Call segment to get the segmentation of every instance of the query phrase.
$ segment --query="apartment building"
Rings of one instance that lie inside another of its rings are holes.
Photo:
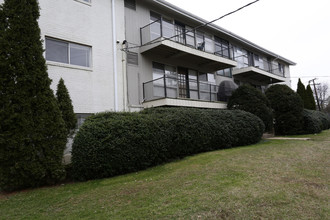
[[[147,1],[125,0],[125,38],[127,42],[127,68],[126,72],[128,81],[128,98],[129,106],[136,108],[164,106],[182,106],[212,108],[224,108],[232,90],[243,84],[249,84],[263,90],[273,83],[285,83],[290,85],[290,71],[289,66],[295,63],[261,47],[214,24],[204,25],[208,22],[165,1],[159,0]]]
[[[242,84],[248,83],[262,90],[275,83],[285,83],[290,85],[290,65],[295,65],[295,63],[261,47],[214,24],[205,25],[206,21],[163,0],[39,0],[41,37],[44,41],[45,55],[49,75],[52,80],[52,88],[55,92],[59,79],[63,78],[69,91],[80,123],[90,114],[105,111],[138,111],[144,108],[160,106],[184,106],[208,108],[225,108],[227,100],[233,89]]]

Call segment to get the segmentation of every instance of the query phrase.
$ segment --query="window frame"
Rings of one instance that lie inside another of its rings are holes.
[[[136,11],[136,0],[124,0],[124,7],[132,10]]]
[[[92,62],[92,46],[72,42],[47,36],[45,36],[45,58],[47,62],[53,62],[66,65],[82,68],[86,68],[90,69],[93,67]],[[47,40],[59,42],[67,44],[66,52],[67,58],[68,59],[67,62],[63,62],[49,59],[47,57]],[[71,49],[77,49],[77,47],[76,48],[73,46],[77,46],[83,48],[86,48],[88,52],[88,61],[85,63],[89,65],[84,65],[72,64],[71,57]]]

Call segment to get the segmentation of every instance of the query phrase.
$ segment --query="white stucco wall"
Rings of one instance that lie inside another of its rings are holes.
[[[103,111],[114,111],[114,83],[112,22],[111,0],[100,0],[94,1],[90,4],[85,4],[78,0],[39,0],[40,8],[40,16],[39,23],[41,31],[41,36],[44,41],[46,35],[47,36],[75,43],[87,45],[92,47],[92,68],[87,68],[47,61],[49,77],[53,80],[51,87],[55,92],[58,81],[62,76],[68,89],[73,103],[75,113],[93,113]],[[122,85],[121,54],[120,48],[121,43],[124,39],[124,10],[123,1],[119,0],[115,0],[116,12],[116,28],[117,36],[115,40],[119,42],[115,44],[118,56],[117,63],[118,85]],[[118,102],[119,110],[123,110],[123,94],[122,89],[118,89]]]

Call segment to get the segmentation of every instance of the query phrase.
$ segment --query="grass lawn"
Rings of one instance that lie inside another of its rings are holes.
[[[37,189],[0,196],[0,219],[76,219],[80,218],[91,219],[265,219],[330,219],[330,193],[329,189],[330,177],[330,129],[318,135],[300,136],[301,137],[312,137],[311,141],[291,140],[267,140],[255,145],[200,154],[167,164],[159,166],[140,172],[112,178],[73,184],[67,184],[55,187]]]

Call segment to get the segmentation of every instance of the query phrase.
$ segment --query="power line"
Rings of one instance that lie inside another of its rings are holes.
[[[256,3],[257,2],[261,0],[256,0],[254,1],[249,3],[241,7],[222,16],[204,24],[198,26],[190,30],[187,30],[182,33],[171,36],[173,37],[164,38],[160,40],[156,41],[152,41],[145,44],[143,46],[150,45],[163,42],[163,41],[168,40],[190,32],[196,31],[196,30],[206,26],[219,20],[224,18],[241,10],[251,5]],[[142,44],[141,46],[136,46],[128,47],[121,50],[126,50],[126,51],[130,49],[134,49],[142,47]]]
[[[311,78],[315,77],[322,78],[326,78],[330,77],[330,76],[317,76],[313,75],[315,76],[301,76],[297,77],[299,76],[296,77],[290,76],[290,78]]]

